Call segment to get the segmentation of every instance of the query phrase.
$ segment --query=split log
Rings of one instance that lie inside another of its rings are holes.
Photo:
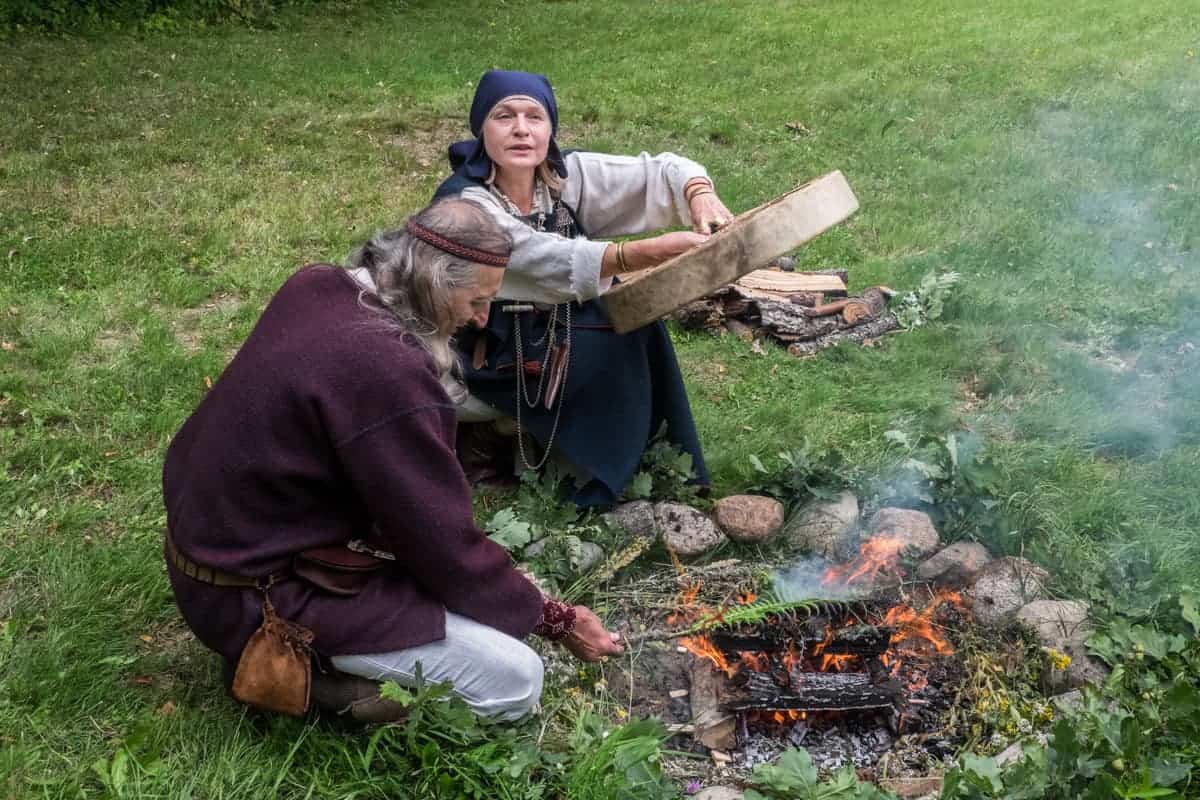
[[[868,288],[862,292],[859,298],[852,298],[842,310],[841,314],[844,322],[849,325],[855,325],[859,323],[868,321],[884,313],[887,307],[887,298],[882,290],[878,288]]]
[[[794,342],[788,346],[788,353],[798,356],[810,355],[830,346],[843,342],[861,344],[864,340],[878,337],[900,327],[894,315],[889,313],[869,322],[845,329],[833,330],[814,339]]]
[[[750,311],[750,304],[746,298],[738,294],[735,289],[725,294],[721,301],[723,313],[727,316],[732,317],[741,317]]]
[[[758,290],[784,295],[800,292],[845,292],[847,288],[845,280],[836,274],[801,272],[788,273],[771,270],[756,270],[740,277],[733,285],[739,289]]]
[[[789,294],[786,299],[790,302],[797,305],[808,307],[813,307],[821,304],[824,300],[824,293],[808,292]]]
[[[721,690],[726,677],[705,659],[693,658],[690,667],[691,686],[689,695],[695,739],[711,750],[729,750],[736,745],[736,717],[721,708]]]
[[[674,317],[681,326],[688,329],[715,329],[721,326],[725,316],[722,304],[716,301],[706,299],[687,304],[676,311]]]
[[[835,316],[813,318],[809,316],[805,308],[791,303],[772,300],[761,300],[756,303],[761,321],[761,326],[777,337],[789,341],[808,341],[838,331],[840,320]]]
[[[888,295],[880,288],[873,287],[867,289],[859,296],[845,299],[830,303],[821,304],[805,309],[804,314],[810,317],[818,317],[839,314],[848,325],[854,325],[862,321],[866,321],[886,311]]]

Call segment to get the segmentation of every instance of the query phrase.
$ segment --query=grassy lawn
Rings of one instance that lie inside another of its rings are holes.
[[[0,589],[0,796],[100,796],[126,770],[119,793],[142,797],[407,796],[414,784],[363,765],[368,735],[329,724],[248,717],[223,697],[214,661],[182,629],[161,566],[160,460],[168,440],[246,335],[271,292],[302,262],[340,259],[360,240],[422,206],[444,173],[444,145],[463,135],[474,79],[493,65],[545,72],[557,88],[566,145],[615,152],[674,150],[706,164],[730,207],[748,209],[815,175],[841,168],[862,203],[858,216],[801,252],[804,266],[849,268],[852,284],[912,289],[930,269],[963,275],[941,319],[867,349],[844,348],[801,361],[774,347],[759,356],[738,340],[677,332],[676,340],[719,495],[754,482],[751,460],[803,445],[838,455],[864,500],[906,493],[914,478],[904,462],[925,443],[955,432],[995,466],[996,516],[957,518],[944,534],[1031,556],[1056,572],[1061,593],[1152,599],[1157,591],[1200,581],[1200,15],[1168,0],[1049,3],[912,0],[905,3],[621,2],[604,3],[413,3],[285,18],[278,28],[84,40],[24,38],[0,42]],[[549,706],[583,703],[563,689],[593,684],[595,668],[548,689]],[[139,753],[146,770],[113,755]]]

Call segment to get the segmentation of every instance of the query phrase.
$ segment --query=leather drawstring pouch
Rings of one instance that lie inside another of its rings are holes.
[[[340,596],[355,596],[366,586],[371,576],[395,557],[391,553],[375,550],[355,539],[347,544],[313,548],[300,552],[293,558],[292,571],[294,575],[328,593]]]
[[[232,693],[237,700],[260,709],[296,716],[303,716],[309,707],[312,673],[311,646],[314,634],[304,627],[279,617],[267,596],[268,587],[263,589],[263,623],[248,641],[237,664],[232,686]]]

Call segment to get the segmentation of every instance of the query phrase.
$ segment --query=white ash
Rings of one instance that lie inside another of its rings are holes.
[[[771,761],[789,747],[804,747],[821,773],[835,772],[849,765],[857,769],[873,766],[891,749],[894,739],[885,727],[877,725],[860,730],[853,730],[836,727],[825,729],[814,728],[802,719],[792,725],[784,736],[774,732],[750,731],[745,737],[739,729],[739,750],[735,755],[735,764],[748,770],[759,764]]]

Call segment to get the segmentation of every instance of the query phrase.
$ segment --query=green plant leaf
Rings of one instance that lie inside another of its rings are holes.
[[[485,526],[490,539],[511,552],[519,551],[529,544],[535,535],[531,525],[517,518],[516,512],[511,508],[505,508],[498,511]]]
[[[410,707],[415,698],[413,693],[408,689],[399,685],[393,681],[386,681],[381,685],[380,692],[380,696],[384,699],[396,702],[403,707]]]

